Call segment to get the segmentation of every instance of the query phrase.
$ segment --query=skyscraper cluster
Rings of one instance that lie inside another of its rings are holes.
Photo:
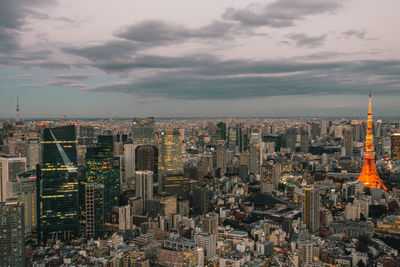
[[[237,119],[181,119],[157,120],[152,117],[115,120],[23,120],[19,115],[15,121],[1,122],[0,158],[0,266],[41,266],[65,264],[103,266],[266,266],[356,266],[362,263],[396,264],[400,262],[396,249],[386,242],[387,236],[398,234],[400,215],[397,176],[400,172],[400,122],[393,120],[372,121],[371,97],[367,119],[288,118],[277,119],[259,118]]]

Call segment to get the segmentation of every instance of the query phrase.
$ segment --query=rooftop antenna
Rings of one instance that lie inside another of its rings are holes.
[[[20,115],[19,102],[19,98],[17,95],[17,99],[16,112],[16,121],[19,122],[20,120]]]

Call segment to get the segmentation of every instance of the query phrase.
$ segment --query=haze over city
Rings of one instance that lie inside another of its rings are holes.
[[[398,33],[400,2],[395,0],[382,2],[357,0],[347,1],[326,0],[220,1],[101,1],[0,0],[0,118],[15,118],[16,96],[20,98],[21,116],[26,118],[43,117],[124,117],[141,116],[172,117],[291,116],[364,116],[368,90],[373,89],[376,117],[399,115],[400,39]]]

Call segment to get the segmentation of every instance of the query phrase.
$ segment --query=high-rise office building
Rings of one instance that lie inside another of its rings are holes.
[[[37,164],[39,164],[40,160],[40,141],[37,139],[29,139],[27,142],[27,169],[35,169]]]
[[[301,132],[301,146],[300,146],[302,154],[303,153],[308,153],[309,149],[310,140],[309,135],[309,131],[308,133],[307,129],[302,129]]]
[[[86,237],[89,239],[94,238],[92,239],[103,238],[104,236],[104,225],[105,221],[104,204],[104,184],[97,184],[89,183],[85,185],[85,195],[86,217]]]
[[[400,160],[400,133],[393,133],[391,137],[391,159],[394,160]]]
[[[158,172],[159,178],[159,183],[164,175],[175,174],[184,174],[183,168],[182,145],[182,138],[181,134],[178,129],[168,129],[160,132],[159,137],[159,149]]]
[[[107,152],[108,150],[113,151],[114,149],[114,139],[112,135],[110,134],[108,135],[99,135],[97,138],[98,142],[97,143],[98,145],[96,146],[100,147],[107,148]]]
[[[262,164],[261,169],[261,192],[266,194],[271,195],[273,190],[273,181],[272,177],[273,169],[273,165],[266,162]]]
[[[37,199],[36,176],[36,170],[29,170],[22,173],[17,174],[17,179],[11,182],[11,189],[13,197],[16,197],[20,202],[24,203],[24,213],[25,223],[24,221],[26,235],[31,235],[32,230],[36,229],[37,225]]]
[[[155,217],[159,215],[165,216],[168,217],[172,214],[175,214],[177,211],[177,199],[176,195],[171,194],[163,192],[155,196],[153,196],[153,199],[149,201],[145,204],[149,204],[147,212],[150,216]]]
[[[38,227],[38,239],[41,244],[46,243],[49,238],[55,239],[69,239],[77,235],[79,230],[79,200],[78,189],[77,166],[77,154],[76,147],[77,143],[75,125],[73,125],[51,128],[45,128],[42,132],[42,160],[41,167],[37,169]]]
[[[24,210],[23,203],[13,199],[9,199],[8,201],[4,202],[0,202],[0,266],[25,266],[25,243]]]
[[[319,190],[312,186],[309,186],[304,188],[303,195],[302,212],[303,218],[303,222],[309,231],[310,233],[314,233],[318,231],[320,226],[320,211],[319,213],[320,207],[320,197]]]
[[[26,171],[26,157],[21,157],[17,155],[4,155],[0,157],[0,201],[5,202],[10,195],[11,191],[9,187],[10,182],[17,179],[17,174]]]
[[[226,145],[224,140],[219,140],[217,141],[216,154],[216,169],[220,171],[220,176],[224,176],[226,171]]]
[[[275,151],[276,152],[280,151],[280,150],[282,146],[282,139],[284,139],[280,136],[263,136],[263,142],[270,143],[270,142],[274,143]]]
[[[119,217],[118,215],[119,229],[121,231],[126,231],[131,230],[133,229],[133,225],[132,218],[131,209],[130,205],[127,205],[119,207]]]
[[[258,175],[260,174],[261,160],[261,153],[260,149],[261,143],[261,136],[259,132],[252,132],[250,138],[249,160],[249,169],[250,173],[256,174]]]
[[[133,144],[124,144],[124,153],[125,171],[125,175],[127,178],[134,177],[135,173],[135,152],[136,146]]]
[[[374,136],[378,138],[382,137],[381,136],[382,127],[380,126],[382,126],[382,122],[381,120],[377,120],[375,124],[375,132]]]
[[[206,214],[209,210],[209,205],[210,191],[206,188],[200,187],[196,187],[193,191],[192,205],[195,211],[199,213],[200,214]]]
[[[90,145],[94,144],[95,136],[95,128],[92,126],[81,125],[78,129],[78,145]]]
[[[141,198],[143,203],[144,210],[146,210],[146,202],[153,199],[153,172],[149,171],[136,171],[135,174],[135,187],[136,197]]]
[[[155,121],[154,117],[149,117],[147,118],[134,118],[132,124],[132,134],[133,144],[136,145],[155,145]]]
[[[281,174],[281,164],[279,163],[275,163],[273,167],[272,179],[273,183],[273,189],[278,190],[279,182],[280,184]]]
[[[219,122],[216,126],[216,134],[217,140],[226,140],[226,123],[222,122]]]
[[[353,137],[353,141],[360,141],[361,139],[361,124],[355,124],[354,127]]]
[[[290,149],[290,152],[295,152],[296,146],[296,129],[294,128],[290,128],[286,130],[285,135],[285,147]]]
[[[153,173],[153,184],[158,182],[158,149],[156,146],[146,145],[141,145],[136,147],[135,152],[135,166],[137,171],[145,171],[143,170],[152,171]]]
[[[235,151],[235,149],[237,145],[238,141],[237,137],[237,127],[236,127],[232,125],[229,127],[228,134],[228,145],[230,150]]]
[[[185,175],[167,175],[163,177],[163,181],[162,186],[163,186],[162,191],[168,193],[173,194],[180,198],[187,199],[188,199],[189,195],[189,178],[184,176]]]
[[[129,143],[123,145],[124,149],[123,164],[121,165],[122,169],[121,174],[121,189],[123,190],[132,189],[134,188],[135,166],[135,153],[136,145]]]
[[[119,159],[113,157],[113,152],[110,146],[106,144],[102,144],[104,146],[92,147],[87,148],[86,159],[86,183],[103,184],[104,186],[104,196],[105,210],[107,217],[109,215],[113,207],[119,205],[120,178],[120,174]]]
[[[347,127],[344,130],[343,141],[343,145],[345,152],[345,156],[350,157],[352,156],[353,152],[353,132],[351,128]]]
[[[240,123],[239,122],[236,126],[237,140],[237,145],[239,148],[239,152],[243,152],[244,150],[244,144],[243,142],[244,136],[242,127],[244,126]]]
[[[321,124],[318,122],[311,122],[311,138],[314,139],[317,137],[321,136]]]
[[[329,121],[327,121],[323,120],[321,123],[321,136],[323,136],[327,134],[328,133]]]

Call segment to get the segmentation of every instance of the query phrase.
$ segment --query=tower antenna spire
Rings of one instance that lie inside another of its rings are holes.
[[[19,122],[20,120],[20,115],[19,102],[19,98],[17,95],[16,113],[16,121]]]
[[[374,188],[382,188],[385,190],[387,190],[386,186],[384,185],[377,172],[375,162],[375,155],[373,143],[373,124],[371,104],[371,89],[369,95],[369,104],[367,120],[367,125],[365,142],[364,159],[362,170],[358,179],[365,187]]]
[[[371,88],[369,91],[369,102],[368,115],[371,115],[371,119],[372,117],[372,106],[371,101],[372,103],[371,98],[372,100]]]

